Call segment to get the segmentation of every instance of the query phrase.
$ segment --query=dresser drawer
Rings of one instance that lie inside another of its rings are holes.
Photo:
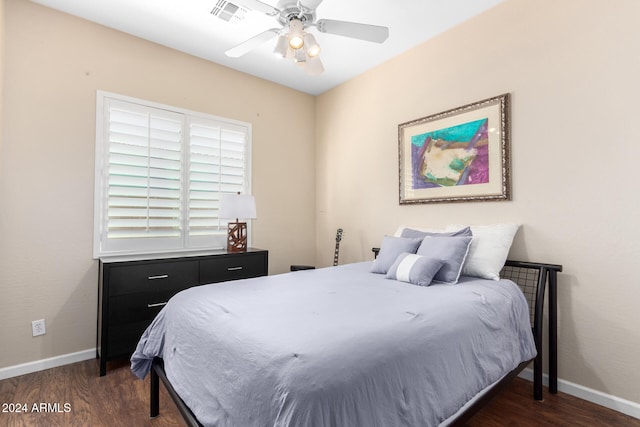
[[[143,321],[150,323],[173,295],[175,295],[176,291],[161,291],[163,292],[127,294],[115,296],[110,298],[108,304],[108,321],[110,326]]]
[[[151,322],[147,321],[138,322],[119,326],[120,327],[111,330],[107,341],[105,344],[108,346],[110,358],[121,357],[129,357],[135,350],[137,344],[145,330]]]
[[[109,286],[109,296],[123,295],[135,293],[149,293],[173,290],[180,290],[198,284],[199,280],[198,261],[194,260],[187,261],[159,261],[151,263],[138,263],[131,265],[114,266],[110,269]]]
[[[263,253],[246,253],[235,256],[231,255],[224,257],[216,257],[200,261],[200,281],[202,284],[219,282],[247,278],[262,276],[267,274],[266,267],[266,255]]]

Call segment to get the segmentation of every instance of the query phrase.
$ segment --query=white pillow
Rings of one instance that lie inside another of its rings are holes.
[[[462,275],[471,276],[495,280],[499,280],[499,275],[504,265],[506,260],[515,235],[519,228],[520,224],[495,224],[491,225],[470,225],[473,237],[469,251],[461,272]],[[452,231],[467,227],[462,225],[450,225],[445,229]]]
[[[434,228],[428,228],[409,226],[402,225],[397,228],[397,229],[393,236],[396,237],[401,237],[402,233],[405,228],[409,228],[415,230],[425,232],[435,233],[439,233],[447,231],[451,231],[450,230],[446,230],[442,228],[438,229]],[[465,227],[461,227],[459,228],[463,228]]]

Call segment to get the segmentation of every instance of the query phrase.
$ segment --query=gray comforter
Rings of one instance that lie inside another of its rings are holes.
[[[342,426],[347,427],[434,426],[440,424],[486,387],[536,354],[530,327],[527,303],[517,286],[509,281],[492,281],[462,277],[459,284],[422,287],[387,279],[382,275],[369,273],[371,262],[366,262],[190,288],[174,296],[144,333],[131,360],[133,372],[141,378],[148,374],[153,356],[163,357],[167,375],[174,388],[203,425],[224,427],[291,426],[309,427]]]

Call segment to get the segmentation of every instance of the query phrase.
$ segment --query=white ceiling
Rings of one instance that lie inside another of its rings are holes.
[[[325,70],[320,76],[309,76],[291,61],[275,57],[272,53],[276,38],[240,58],[229,58],[223,52],[266,29],[279,27],[276,19],[255,11],[249,11],[241,22],[232,24],[210,14],[218,0],[31,0],[36,3],[71,14],[210,61],[314,95],[320,94],[354,77],[500,3],[505,0],[347,0],[325,0],[316,8],[317,19],[335,19],[389,27],[389,37],[382,45],[319,32],[315,28],[311,29],[322,48],[321,57]],[[262,0],[274,7],[278,0]]]

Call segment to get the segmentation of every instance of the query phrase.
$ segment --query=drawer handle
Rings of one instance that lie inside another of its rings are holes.
[[[228,267],[227,270],[230,271],[236,271],[241,270],[244,268],[241,266],[238,266],[234,267]]]
[[[149,275],[148,280],[163,279],[170,277],[166,274],[162,274],[164,275],[150,276]]]
[[[147,304],[148,308],[160,307],[163,306],[167,305],[168,302],[159,302],[161,303],[157,303]]]

